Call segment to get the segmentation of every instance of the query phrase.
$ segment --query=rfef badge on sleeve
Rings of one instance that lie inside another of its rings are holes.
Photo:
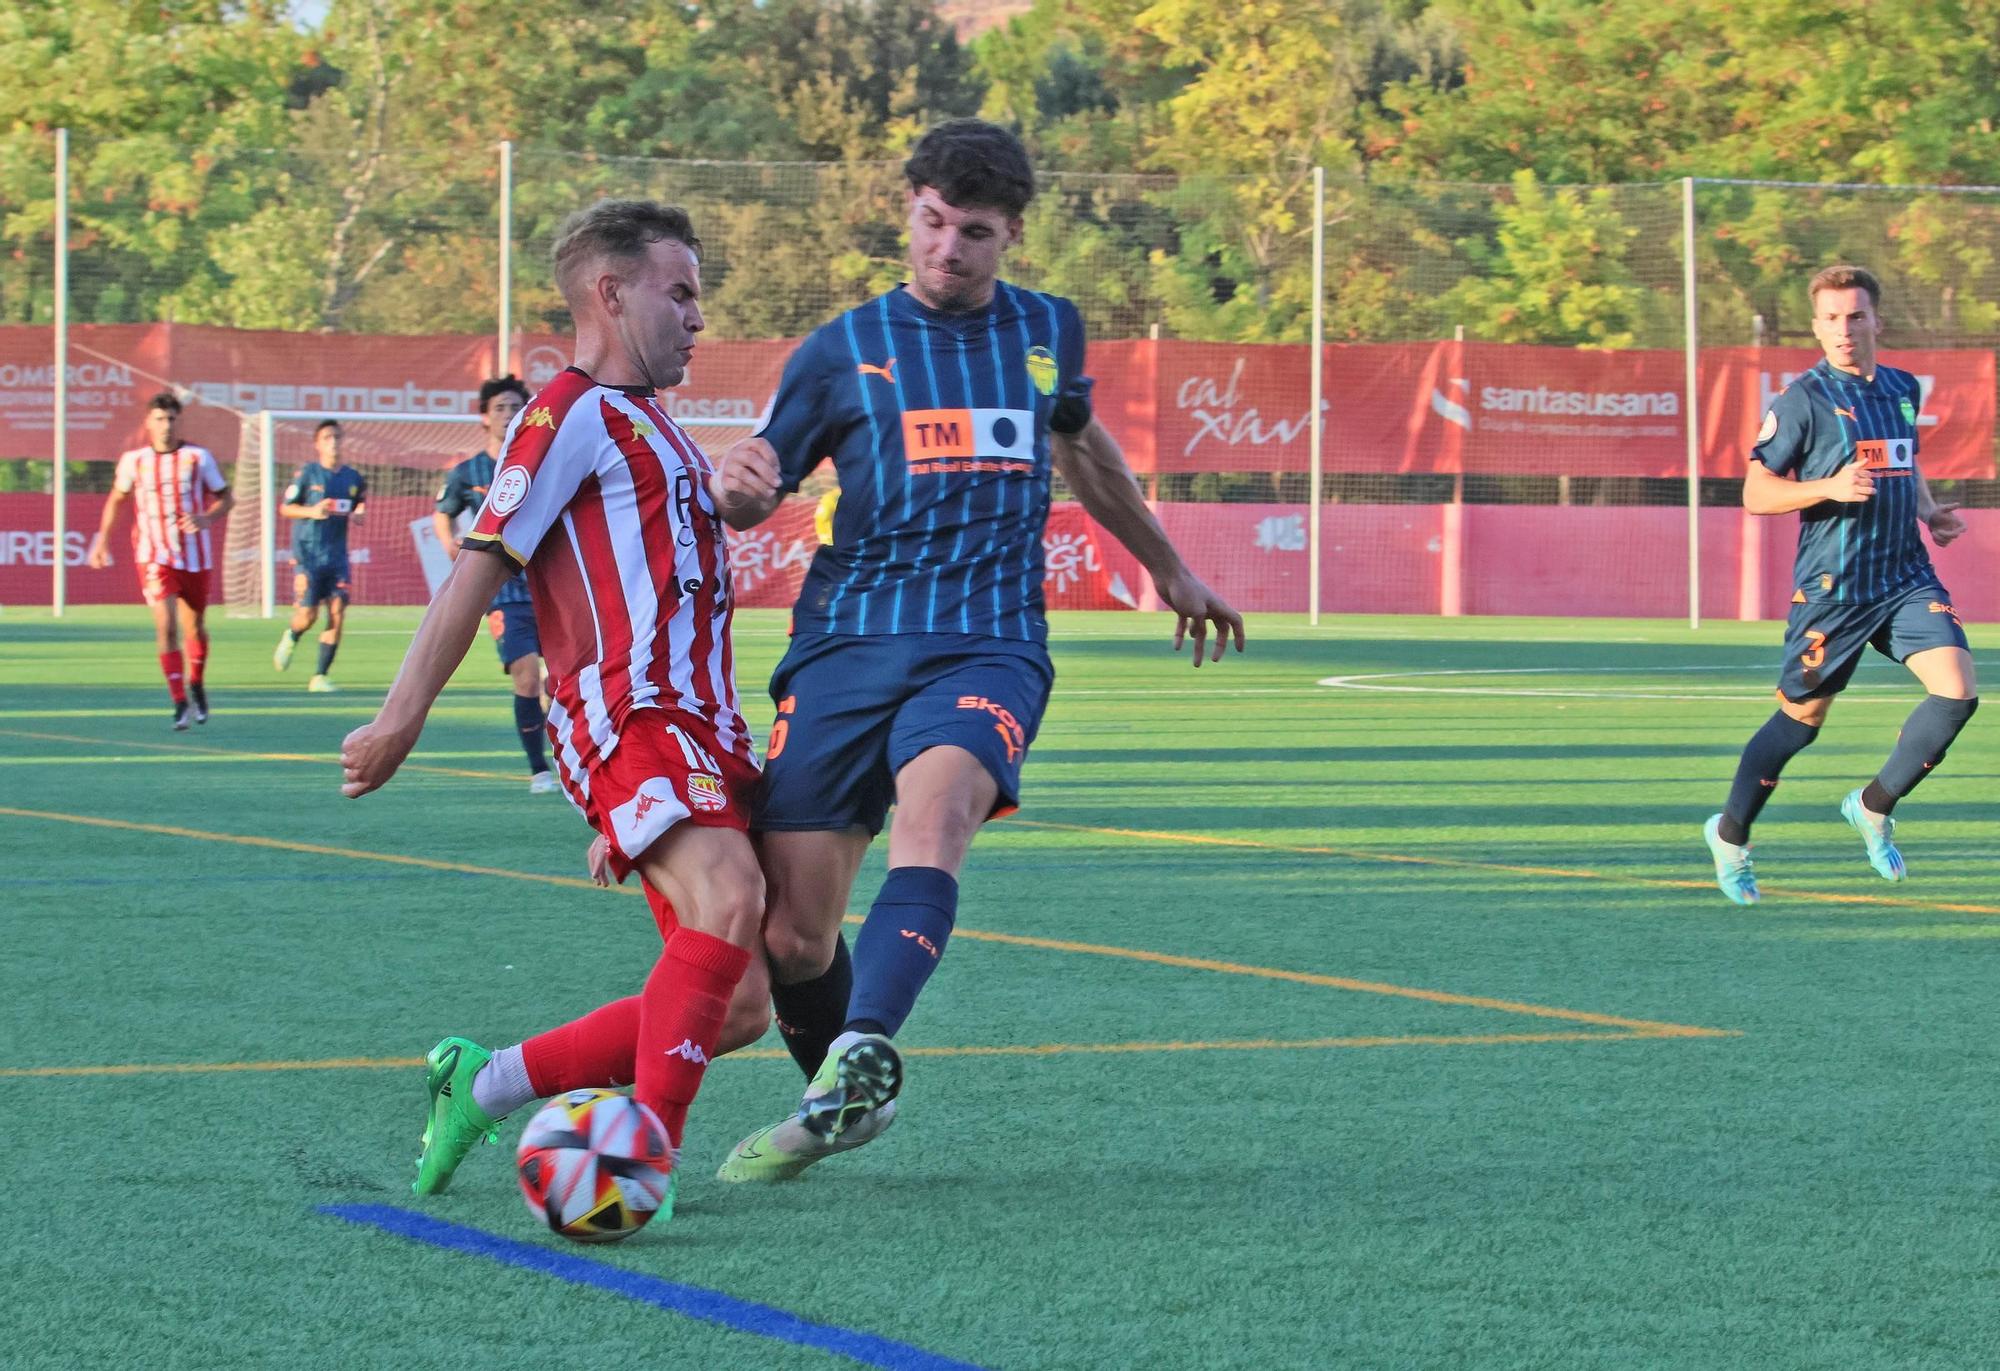
[[[1856,460],[1864,469],[1877,476],[1909,475],[1914,470],[1915,442],[1910,438],[1860,439],[1856,444]]]

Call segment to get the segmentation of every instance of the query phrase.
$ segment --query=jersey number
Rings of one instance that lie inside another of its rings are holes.
[[[788,735],[789,723],[788,716],[795,712],[796,695],[788,695],[777,707],[778,716],[774,722],[767,747],[766,761],[778,759],[784,749]]]
[[[1808,650],[1800,656],[1804,667],[1810,670],[1819,668],[1824,663],[1827,634],[1816,630],[1807,630]]]

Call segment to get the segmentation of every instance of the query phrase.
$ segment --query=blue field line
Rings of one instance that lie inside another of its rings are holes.
[[[639,1273],[557,1249],[515,1241],[392,1206],[378,1205],[319,1205],[317,1212],[426,1244],[481,1257],[581,1285],[592,1286],[635,1301],[720,1327],[832,1353],[884,1371],[979,1371],[983,1368],[870,1334],[812,1322],[781,1309],[736,1298],[719,1292]]]

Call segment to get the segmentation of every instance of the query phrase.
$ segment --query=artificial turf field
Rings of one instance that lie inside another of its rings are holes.
[[[1713,891],[1697,827],[1720,803],[1741,744],[1769,712],[1777,627],[1548,620],[1253,619],[1251,652],[1196,674],[1166,650],[1167,623],[1131,615],[1056,616],[1057,694],[1029,762],[1023,812],[982,835],[966,869],[958,935],[902,1040],[912,1054],[901,1122],[881,1141],[775,1189],[726,1188],[709,1177],[731,1142],[792,1106],[802,1081],[775,1041],[713,1067],[691,1121],[679,1213],[618,1248],[575,1248],[537,1228],[515,1192],[510,1149],[480,1149],[443,1198],[408,1193],[424,1106],[417,1057],[446,1031],[498,1045],[635,990],[658,945],[641,901],[582,881],[586,829],[559,796],[530,797],[491,647],[477,643],[403,774],[361,803],[341,799],[332,754],[381,697],[416,613],[359,609],[327,697],[269,669],[276,624],[217,619],[207,727],[173,735],[142,610],[0,616],[0,1061],[10,1162],[0,1196],[0,1363],[10,1367],[466,1367],[613,1364],[701,1368],[1962,1367],[2000,1360],[2000,994],[2000,719],[1980,717],[1899,816],[1911,880],[1893,888],[1872,875],[1834,806],[1877,768],[1918,688],[1877,659],[1788,774],[1757,832],[1764,903],[1738,910]],[[760,721],[781,616],[745,615],[739,677]],[[856,888],[861,913],[882,871],[877,851]],[[1989,677],[2000,638],[1973,630]]]

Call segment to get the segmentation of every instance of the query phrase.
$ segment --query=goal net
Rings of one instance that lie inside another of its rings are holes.
[[[366,515],[348,528],[354,602],[359,605],[425,605],[450,564],[436,536],[432,517],[445,475],[454,464],[488,447],[485,430],[477,416],[263,411],[244,416],[236,475],[237,510],[228,521],[224,560],[224,596],[232,617],[268,617],[291,600],[293,576],[290,521],[280,515],[284,492],[303,467],[315,461],[314,432],[323,419],[337,419],[341,426],[341,461],[359,470],[367,481]],[[680,420],[705,451],[715,456],[737,439],[754,431],[755,421],[690,418]]]

